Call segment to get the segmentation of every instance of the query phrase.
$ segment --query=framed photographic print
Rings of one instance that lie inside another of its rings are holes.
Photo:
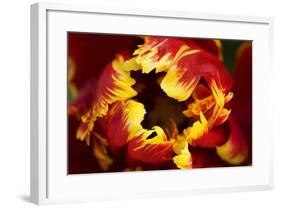
[[[271,71],[272,22],[270,18],[230,16],[178,12],[99,8],[86,6],[39,3],[31,6],[31,201],[38,204],[65,202],[91,201],[138,197],[176,195],[224,191],[262,190],[272,188],[272,139],[270,133],[271,114],[263,111],[271,108],[271,99],[269,95],[270,77],[267,71]]]

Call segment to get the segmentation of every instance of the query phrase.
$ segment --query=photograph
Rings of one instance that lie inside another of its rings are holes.
[[[68,156],[68,174],[76,174],[177,169],[187,170],[197,168],[217,168],[252,165],[252,41],[246,40],[214,39],[206,39],[182,37],[166,37],[158,36],[67,32],[67,91]]]

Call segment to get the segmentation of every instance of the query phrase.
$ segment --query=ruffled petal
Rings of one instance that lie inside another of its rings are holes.
[[[145,36],[144,38],[143,36],[144,42],[144,44],[139,46],[139,47],[134,53],[134,55],[138,55],[136,60],[138,64],[140,64],[142,68],[142,72],[145,73],[149,73],[156,68],[156,72],[166,71],[177,59],[187,48],[183,41],[179,40],[181,39],[170,38],[151,36]]]
[[[202,112],[200,112],[200,120],[194,122],[192,126],[185,129],[184,128],[184,132],[183,132],[186,137],[187,141],[192,145],[195,140],[199,139],[204,136],[209,132],[208,122]]]
[[[182,64],[186,63],[185,61],[187,56],[186,56],[180,60],[177,64],[170,67],[166,75],[163,79],[160,85],[163,90],[168,96],[173,98],[179,101],[184,101],[188,99],[196,87],[200,79],[201,78],[199,74],[194,72],[195,71],[190,70],[189,66]],[[190,55],[199,51],[195,50],[194,51],[190,51]]]
[[[94,126],[94,123],[98,117],[102,117],[107,114],[109,105],[117,101],[126,100],[133,97],[137,95],[137,93],[132,87],[135,83],[134,79],[130,77],[130,70],[125,69],[124,65],[129,66],[122,55],[118,54],[115,59],[112,63],[108,64],[102,73],[98,81],[97,86],[96,92],[91,108],[87,113],[82,116],[82,123],[77,132],[86,131],[84,134],[77,133],[77,138],[81,140],[89,140],[90,134]],[[84,126],[87,125],[87,128]]]
[[[96,158],[100,166],[103,171],[107,171],[112,163],[113,163],[113,159],[108,155],[108,149],[107,151],[108,143],[105,138],[104,138],[97,133],[94,133],[93,144],[93,154]]]
[[[230,110],[223,108],[219,114],[216,118],[216,119],[213,125],[214,127],[217,126],[218,126],[222,124],[227,121],[227,120],[229,117],[231,113],[231,110]]]
[[[177,155],[173,157],[173,161],[179,169],[188,169],[192,168],[192,158],[191,154],[188,149],[188,143],[185,136],[183,135],[178,135],[174,144],[173,145],[173,150],[176,154]]]
[[[215,147],[225,142],[225,138],[223,134],[223,130],[217,130],[211,131],[215,127],[221,125],[227,120],[231,112],[231,110],[224,108],[224,104],[230,101],[233,97],[233,93],[229,92],[226,96],[218,90],[220,92],[212,92],[206,87],[200,84],[196,89],[192,95],[194,101],[188,104],[187,109],[183,113],[186,117],[195,119],[199,118],[200,120],[194,122],[193,126],[188,128],[184,130],[185,134],[188,138],[187,139],[191,145],[195,146],[208,147]],[[197,131],[200,130],[203,124],[202,121],[207,121],[203,123],[205,124],[204,132]]]
[[[101,125],[104,130],[104,134],[107,139],[109,143],[111,148],[115,150],[120,148],[127,144],[132,138],[134,138],[137,133],[142,130],[141,122],[143,121],[146,112],[144,108],[143,104],[132,100],[124,101],[117,102],[111,105],[108,112],[106,116],[97,121]]]
[[[241,128],[235,122],[232,118],[228,120],[229,124],[229,127],[231,132],[229,137],[225,144],[222,145],[217,147],[216,150],[219,157],[230,164],[235,165],[239,165],[246,161],[247,157],[248,159],[249,147],[246,138]]]
[[[211,94],[210,90],[206,87],[202,85],[198,85],[195,91],[193,92],[192,96],[194,100],[195,101],[189,104],[188,104],[187,108],[183,113],[186,117],[191,118],[197,116],[199,116],[201,111],[204,114],[208,111],[213,107],[214,107],[215,103],[214,97]]]
[[[205,79],[213,93],[226,92],[232,87],[232,79],[231,77],[221,62],[216,57],[204,50],[194,44],[192,40],[188,40],[189,45],[181,39],[175,38],[151,37],[144,37],[145,43],[136,50],[134,54],[138,55],[136,60],[142,67],[144,73],[148,73],[155,69],[156,69],[156,73],[163,71],[167,72],[161,83],[161,87],[167,95],[179,101],[183,101],[189,98],[202,76]],[[216,93],[216,102],[219,102],[218,98],[222,95]]]
[[[133,159],[134,160],[146,163],[155,164],[162,164],[167,162],[172,159],[172,142],[168,140],[162,128],[156,126],[151,130],[147,130],[143,129],[137,136],[130,141],[128,147],[128,151],[129,157]]]

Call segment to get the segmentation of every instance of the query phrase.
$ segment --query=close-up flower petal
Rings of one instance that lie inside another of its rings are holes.
[[[141,131],[138,135],[129,142],[128,151],[129,156],[133,159],[139,161],[146,163],[150,163],[161,164],[165,163],[172,159],[172,141],[169,141],[163,130],[160,127],[156,126],[151,130],[145,130]]]
[[[132,87],[135,83],[134,79],[130,77],[130,72],[123,70],[123,66],[125,62],[124,56],[119,53],[112,62],[108,64],[102,73],[97,84],[95,95],[93,99],[92,105],[90,109],[87,113],[82,116],[82,123],[78,130],[77,137],[81,140],[89,140],[90,134],[94,126],[94,123],[98,117],[102,117],[107,114],[108,109],[108,105],[109,105],[117,101],[120,101],[128,99],[137,95],[137,93]],[[82,130],[83,134],[81,132]]]
[[[252,57],[251,51],[252,43],[245,41],[174,37],[92,34],[82,34],[70,32],[68,42],[68,97],[69,173],[136,171],[178,169],[186,170],[196,168],[243,166],[251,165],[252,157],[252,123],[251,112],[252,106],[251,89]]]
[[[108,112],[106,116],[96,122],[99,122],[103,129],[105,129],[104,135],[105,135],[109,143],[111,148],[116,149],[120,148],[127,144],[130,140],[134,138],[136,134],[140,132],[143,128],[142,129],[141,122],[143,121],[145,113],[146,113],[143,104],[137,102],[132,100],[124,101],[117,102],[111,105]]]
[[[218,155],[225,161],[229,163],[234,165],[238,165],[242,163],[246,160],[248,156],[249,148],[247,142],[247,140],[243,132],[233,119],[229,119],[230,135],[226,143],[216,148]]]
[[[173,161],[179,169],[188,169],[192,168],[192,157],[190,152],[189,151],[188,147],[188,143],[185,136],[183,135],[177,135],[176,141],[174,142],[173,146],[173,150],[177,155],[173,157]]]

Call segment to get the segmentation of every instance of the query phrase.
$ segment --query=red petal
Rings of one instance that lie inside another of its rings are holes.
[[[103,129],[105,137],[107,140],[110,146],[113,150],[117,150],[127,144],[142,128],[141,123],[144,118],[145,112],[144,106],[142,104],[132,100],[127,101],[117,102],[110,106],[107,115],[97,121]]]
[[[81,116],[85,113],[86,113],[90,106],[93,98],[94,88],[92,83],[89,82],[85,84],[85,85],[79,92],[78,97],[70,102],[68,106],[68,113],[71,115],[75,115],[80,121]]]
[[[68,32],[68,56],[72,57],[77,69],[77,73],[76,73],[73,81],[77,85],[79,89],[83,87],[84,83],[88,81],[93,79],[97,80],[100,75],[107,64],[112,61],[117,53],[125,49],[131,54],[134,51],[137,44],[141,43],[141,39],[135,36],[113,35],[96,34],[90,33],[72,32]]]
[[[226,92],[232,87],[232,79],[230,75],[218,58],[197,46],[191,39],[185,39],[185,40],[177,38],[168,38],[148,36],[144,38],[146,42],[137,49],[134,54],[138,54],[137,61],[143,68],[143,72],[148,73],[156,67],[156,72],[165,71],[168,73],[162,82],[162,88],[168,95],[180,101],[187,99],[194,89],[201,77],[205,77],[204,78],[210,86],[215,81],[217,86],[225,92]],[[180,89],[183,93],[175,93]],[[185,94],[181,96],[179,96],[180,94]]]
[[[220,40],[208,39],[192,39],[192,41],[196,43],[199,47],[203,49],[217,57],[218,59],[222,61],[223,57],[222,56],[222,48]]]
[[[224,129],[222,128],[216,128],[214,129],[213,129],[207,134],[198,139],[192,141],[192,145],[195,146],[199,145],[198,146],[206,148],[213,148],[217,146],[221,145],[225,143],[227,139],[227,135]]]
[[[232,113],[235,118],[242,126],[246,128],[250,128],[252,124],[252,43],[244,43],[239,49],[237,55],[236,63],[234,69],[234,88],[233,90],[235,95],[233,101],[233,111]]]
[[[234,165],[238,165],[242,164],[247,160],[249,151],[249,147],[246,136],[242,130],[231,116],[228,121],[230,130],[230,136],[226,142],[226,143],[216,148],[217,152],[217,153],[221,158],[222,159],[227,162]]]
[[[156,142],[151,142],[149,141],[150,139],[144,138],[145,137],[145,132],[137,136],[129,142],[128,151],[129,157],[133,159],[134,160],[146,163],[158,164],[162,164],[167,162],[171,160],[173,152],[172,147],[172,143],[168,141]],[[157,133],[158,135],[151,139],[151,140],[152,140],[156,137],[160,136],[164,136]]]
[[[112,63],[108,64],[102,73],[98,81],[97,85],[96,92],[91,108],[87,113],[82,116],[82,122],[90,126],[88,129],[90,132],[94,126],[94,123],[98,117],[102,117],[106,115],[108,110],[108,106],[114,102],[119,101],[126,100],[137,95],[137,93],[132,87],[135,83],[134,79],[130,77],[130,72],[123,69],[123,67],[126,62],[121,54],[118,54],[115,60],[112,61]],[[81,140],[88,139],[86,138],[78,138]]]

